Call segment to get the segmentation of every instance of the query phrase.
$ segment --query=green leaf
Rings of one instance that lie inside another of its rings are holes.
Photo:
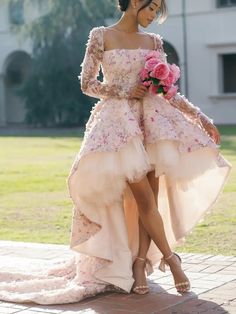
[[[158,88],[158,93],[164,93],[164,89],[162,85],[161,84]]]
[[[160,82],[160,80],[156,78],[152,78],[153,83],[155,86],[159,86],[158,85]]]

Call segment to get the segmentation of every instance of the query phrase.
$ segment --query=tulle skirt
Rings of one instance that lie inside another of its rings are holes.
[[[102,259],[105,266],[94,274],[98,279],[115,285],[129,292],[133,283],[132,270],[131,265],[138,251],[138,214],[137,205],[130,188],[129,184],[140,181],[152,170],[159,179],[159,194],[155,195],[160,213],[162,217],[167,238],[172,248],[185,241],[185,237],[212,207],[224,185],[230,169],[230,165],[219,153],[218,147],[202,128],[171,105],[162,96],[150,96],[144,98],[143,102],[138,101],[102,100],[95,105],[86,127],[85,137],[80,151],[71,170],[68,183],[70,194],[75,205],[71,237],[71,248],[75,251]],[[154,265],[163,256],[152,240],[147,256]],[[84,230],[88,230],[88,237],[83,239]],[[85,228],[82,222],[81,215],[86,219]]]

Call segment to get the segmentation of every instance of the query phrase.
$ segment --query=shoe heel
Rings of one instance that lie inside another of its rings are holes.
[[[175,284],[176,291],[180,293],[187,292],[190,290],[191,285],[189,279],[188,281],[177,283],[179,284]],[[176,255],[178,258],[180,262],[180,264],[182,263],[182,259],[181,258],[177,253],[173,252],[171,255],[165,258],[163,257],[161,260],[161,264],[160,262],[159,268],[160,270],[165,272],[165,265],[169,265],[166,260],[170,259],[173,255]],[[183,289],[183,287],[184,286],[187,288]]]
[[[144,265],[147,276],[150,274],[154,272],[154,270],[151,262],[152,261],[147,258],[142,258],[137,256],[135,259],[142,260],[140,261],[144,262]],[[142,295],[147,294],[149,292],[149,288],[148,285],[140,285],[142,286],[137,286],[131,289],[131,291],[137,294]]]
[[[161,261],[158,268],[160,270],[163,272],[164,272],[166,271],[165,266],[165,265],[169,266],[168,262],[166,261],[169,259],[176,253],[172,252],[172,254],[165,258],[164,259],[164,255],[161,259]]]
[[[148,276],[154,272],[153,266],[151,260],[147,258],[146,257],[146,261],[145,268],[147,277]]]
[[[174,252],[174,253],[179,259],[182,264],[182,259],[181,258],[178,254]]]
[[[165,258],[162,258],[160,263],[158,267],[159,270],[163,272],[167,272],[166,271],[165,267],[166,263],[164,259]]]
[[[145,258],[145,259],[140,257],[136,257],[136,259],[138,259],[144,262],[145,263],[145,267],[146,275],[148,276],[154,272],[153,266],[151,260],[149,258]]]

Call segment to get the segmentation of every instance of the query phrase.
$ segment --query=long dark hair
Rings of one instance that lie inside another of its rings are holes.
[[[168,12],[166,1],[167,0],[161,0],[161,5],[159,13],[158,11],[158,15],[157,19],[159,24],[161,24],[166,20]],[[130,0],[118,0],[118,8],[123,12],[125,12],[129,6]],[[149,5],[153,1],[151,0],[146,0],[146,1],[138,11],[137,14],[143,9]]]

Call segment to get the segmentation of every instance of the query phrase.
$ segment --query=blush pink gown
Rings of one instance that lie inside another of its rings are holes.
[[[30,271],[23,273],[16,270],[0,272],[0,300],[19,302],[31,301],[41,304],[58,304],[75,302],[107,290],[118,290],[129,293],[134,281],[132,274],[132,263],[138,251],[138,213],[135,201],[127,182],[139,182],[149,171],[155,171],[155,176],[161,178],[158,199],[158,207],[163,220],[167,237],[172,250],[176,245],[184,242],[185,237],[212,207],[224,185],[230,169],[230,164],[219,154],[218,147],[201,126],[197,117],[199,109],[193,105],[182,95],[178,94],[168,102],[162,96],[148,94],[141,100],[128,99],[130,90],[139,82],[139,73],[145,62],[145,56],[151,51],[147,49],[116,49],[105,51],[103,46],[105,27],[101,26],[91,29],[81,73],[81,86],[84,93],[100,99],[93,108],[86,126],[83,142],[72,166],[68,181],[69,192],[74,204],[70,244],[70,248],[74,251],[74,256],[70,261],[43,271],[40,275]],[[153,265],[160,261],[162,255],[152,240],[147,256]],[[160,51],[162,60],[166,62],[166,56],[163,50],[161,36],[150,33],[155,43],[155,49]],[[103,82],[96,79],[101,65],[104,77]],[[149,267],[148,274],[153,271]]]

